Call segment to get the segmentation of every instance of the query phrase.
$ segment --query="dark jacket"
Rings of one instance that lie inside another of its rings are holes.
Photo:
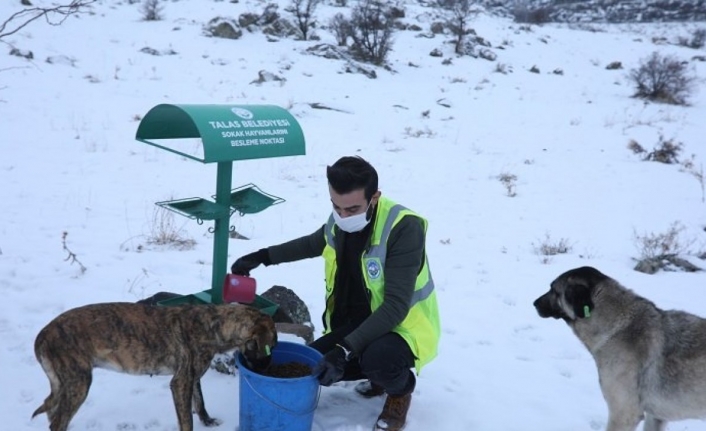
[[[337,275],[334,291],[335,299],[333,325],[360,322],[360,326],[344,339],[353,351],[360,354],[371,341],[388,332],[404,320],[408,312],[414,289],[416,278],[422,267],[425,253],[425,236],[422,220],[413,216],[406,216],[392,229],[388,243],[387,256],[385,263],[385,291],[383,304],[371,315],[369,302],[365,313],[361,313],[356,306],[361,297],[358,293],[363,291],[367,300],[369,295],[363,284],[360,259],[363,249],[355,250],[356,258],[344,257],[345,238],[348,234],[336,228],[338,269],[339,274],[350,274],[343,282]],[[269,247],[268,251],[271,263],[276,264],[321,256],[326,245],[324,234],[324,226],[313,233],[279,245]],[[339,289],[361,289],[356,291],[340,294]],[[369,225],[366,229],[368,237],[364,242],[367,246],[371,230]],[[356,279],[355,286],[345,282]]]

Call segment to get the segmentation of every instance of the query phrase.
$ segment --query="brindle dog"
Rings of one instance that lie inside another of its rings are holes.
[[[47,413],[51,431],[66,431],[70,421],[86,398],[92,381],[92,368],[97,367],[138,375],[173,375],[170,385],[176,409],[180,431],[193,431],[192,406],[204,426],[214,426],[220,424],[219,420],[210,417],[205,409],[200,380],[208,369],[214,355],[238,348],[249,362],[263,364],[278,340],[273,318],[252,307],[232,304],[163,306],[129,303],[104,303],[84,306],[63,312],[40,331],[35,341],[35,354],[50,381],[51,393],[33,415]]]

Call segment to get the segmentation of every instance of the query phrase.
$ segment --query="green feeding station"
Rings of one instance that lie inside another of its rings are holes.
[[[195,197],[159,202],[155,204],[195,220],[200,224],[212,220],[215,224],[208,230],[214,234],[212,280],[211,288],[200,292],[160,301],[160,305],[224,303],[223,284],[228,271],[227,267],[229,232],[236,229],[229,226],[230,217],[236,212],[242,215],[258,213],[273,205],[283,202],[283,199],[264,192],[252,183],[232,189],[233,161],[299,155],[305,155],[305,140],[300,126],[294,117],[285,109],[271,105],[183,105],[161,104],[152,108],[140,122],[136,135],[136,140],[202,163],[217,163],[215,200]],[[200,139],[202,146],[202,157],[186,153],[183,139]],[[279,306],[256,294],[254,306],[271,315]]]

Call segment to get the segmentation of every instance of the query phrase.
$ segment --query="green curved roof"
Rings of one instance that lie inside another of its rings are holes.
[[[140,122],[136,135],[137,140],[186,157],[206,163],[298,155],[305,155],[305,140],[300,126],[296,119],[285,109],[274,105],[201,105],[187,104],[183,105],[161,104],[152,108]],[[201,138],[204,157],[202,159],[170,147],[166,143],[154,142],[162,139]]]

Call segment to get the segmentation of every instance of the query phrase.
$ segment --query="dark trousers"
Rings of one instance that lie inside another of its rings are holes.
[[[346,368],[342,380],[347,381],[361,380],[367,378],[372,382],[384,388],[388,395],[396,396],[405,395],[413,392],[416,384],[416,379],[414,374],[411,370],[414,366],[415,357],[405,340],[398,334],[391,332],[383,335],[370,343],[359,356],[351,359]],[[309,346],[324,354],[343,341],[344,337],[354,330],[356,326],[348,326],[334,330],[312,342]]]

